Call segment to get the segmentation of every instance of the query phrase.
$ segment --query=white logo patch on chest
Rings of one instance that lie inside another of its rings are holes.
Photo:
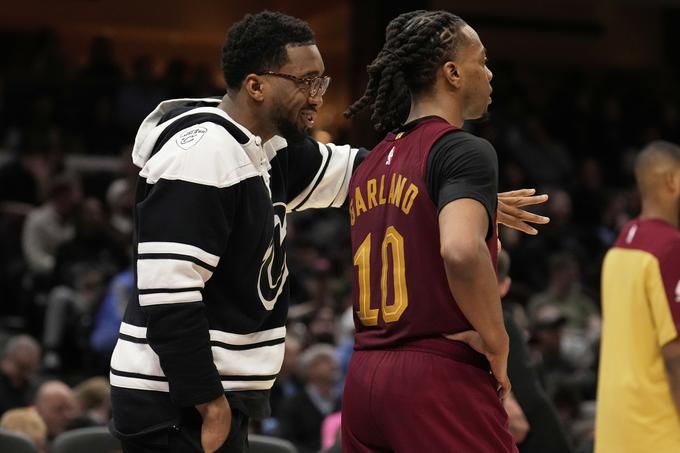
[[[195,145],[201,140],[207,131],[206,127],[194,127],[180,134],[176,141],[177,145],[186,150]]]
[[[626,239],[626,243],[629,244],[632,242],[637,232],[638,227],[636,226],[638,225],[633,225],[630,229],[627,235]]]
[[[385,165],[390,165],[395,151],[395,147],[393,147],[390,151],[388,155],[387,159],[385,163]]]

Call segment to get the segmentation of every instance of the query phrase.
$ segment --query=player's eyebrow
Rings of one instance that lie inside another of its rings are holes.
[[[303,78],[312,77],[316,77],[321,75],[321,73],[319,71],[315,70],[313,71],[309,71],[302,75]]]

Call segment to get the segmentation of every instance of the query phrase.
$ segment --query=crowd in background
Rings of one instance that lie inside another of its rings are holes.
[[[163,99],[221,95],[209,67],[193,66],[182,61],[158,62],[147,56],[137,58],[128,73],[115,59],[114,43],[103,37],[93,41],[88,62],[82,68],[65,59],[56,34],[46,31],[34,34],[0,34],[5,54],[0,64],[0,148],[5,149],[0,165],[0,317],[0,427],[10,427],[18,417],[42,446],[65,429],[108,423],[110,409],[106,376],[121,317],[134,284],[130,259],[133,201],[136,172],[130,161],[130,149],[138,123]],[[502,246],[511,255],[513,285],[504,302],[524,330],[540,377],[578,452],[591,451],[600,327],[599,277],[602,258],[625,222],[637,214],[639,206],[631,170],[633,156],[646,142],[658,138],[680,143],[680,97],[672,73],[515,65],[508,62],[492,62],[494,92],[490,118],[468,126],[473,132],[490,140],[499,154],[501,191],[533,186],[551,199],[536,210],[552,219],[535,238],[502,228]],[[253,430],[290,439],[303,452],[314,452],[333,443],[343,377],[352,349],[351,279],[353,271],[346,214],[342,209],[298,213],[290,217],[288,233],[291,304],[283,370],[272,392],[272,417],[254,426]],[[118,165],[72,167],[69,158],[77,155],[118,157]],[[342,132],[333,141],[344,143]]]

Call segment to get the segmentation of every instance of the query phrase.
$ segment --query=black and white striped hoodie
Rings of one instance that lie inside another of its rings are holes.
[[[112,400],[115,432],[121,436],[137,434],[155,428],[178,423],[179,409],[208,401],[225,391],[232,406],[255,418],[268,416],[268,393],[280,369],[284,352],[285,323],[289,299],[286,259],[286,212],[311,208],[338,207],[344,203],[351,174],[365,152],[345,146],[324,145],[309,139],[290,147],[280,136],[264,143],[218,108],[219,99],[181,99],[162,102],[144,121],[136,135],[132,161],[141,168],[136,195],[134,253],[136,293],[127,307],[111,362]]]

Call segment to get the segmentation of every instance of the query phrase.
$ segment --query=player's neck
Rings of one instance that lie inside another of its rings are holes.
[[[224,111],[234,120],[253,134],[259,136],[263,144],[271,139],[275,134],[272,128],[258,117],[253,110],[246,105],[247,101],[243,99],[238,93],[231,95],[227,92],[218,107]]]
[[[429,96],[425,96],[413,100],[410,112],[406,122],[407,123],[420,118],[428,116],[439,116],[455,127],[462,128],[464,121],[462,111],[455,105],[452,106],[449,99],[443,99],[443,97]]]
[[[641,219],[659,219],[664,221],[678,229],[680,223],[679,219],[680,213],[680,209],[677,205],[674,207],[670,205],[667,206],[663,203],[657,200],[645,200],[643,203],[643,207],[640,216]]]

